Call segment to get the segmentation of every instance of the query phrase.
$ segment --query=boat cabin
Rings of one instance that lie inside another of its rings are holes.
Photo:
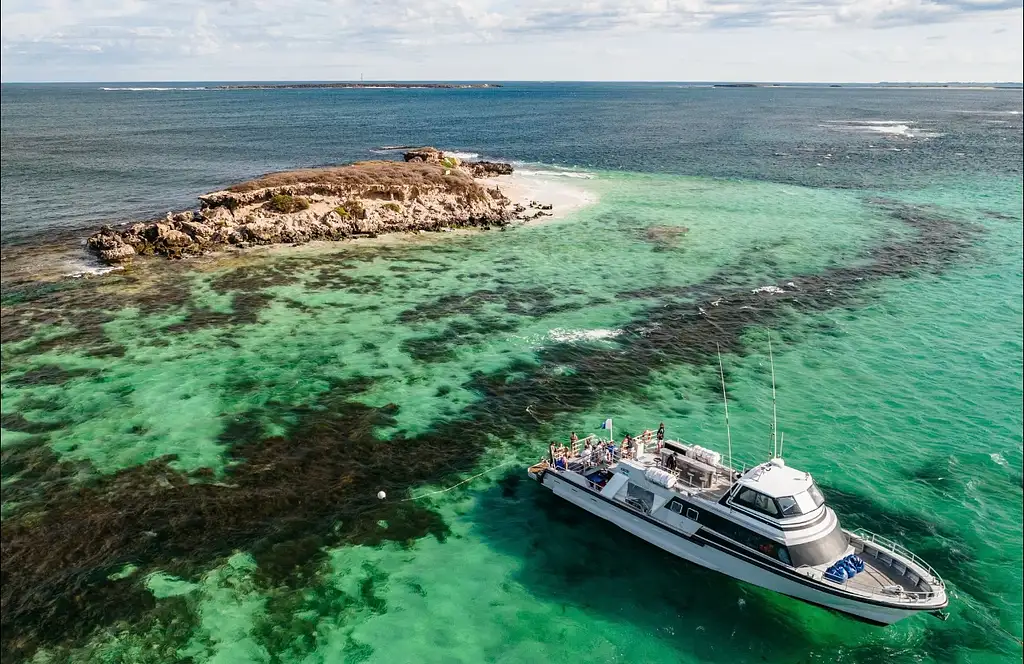
[[[741,510],[754,512],[760,516],[779,521],[796,517],[815,514],[821,511],[826,501],[808,473],[787,467],[782,459],[777,458],[747,471],[736,483],[724,500],[726,504]]]

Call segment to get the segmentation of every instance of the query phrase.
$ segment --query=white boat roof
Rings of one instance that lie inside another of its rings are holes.
[[[785,496],[794,496],[808,490],[813,481],[809,473],[791,468],[783,464],[779,458],[757,466],[746,472],[737,483],[743,486],[749,486],[757,491],[773,498],[777,498]]]

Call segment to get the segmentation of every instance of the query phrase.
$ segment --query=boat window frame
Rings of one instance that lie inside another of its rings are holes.
[[[670,510],[675,512],[671,505],[678,504],[684,513],[690,510],[697,511],[699,518],[695,520],[701,527],[726,539],[745,549],[778,561],[782,564],[793,567],[792,560],[788,545],[754,530],[723,515],[707,509],[702,509],[679,497],[673,497],[668,504]]]
[[[783,496],[775,499],[776,505],[779,510],[780,518],[788,518],[798,516],[805,514],[798,501],[795,495],[790,496]],[[783,506],[782,500],[790,500],[792,509],[789,513]]]
[[[730,498],[730,503],[745,509],[748,509],[767,516],[777,520],[784,517],[781,516],[782,512],[777,503],[772,497],[758,491],[752,487],[740,485]],[[746,491],[753,493],[756,501],[756,497],[761,497],[775,508],[775,512],[773,513],[757,505],[756,502],[741,502],[740,498],[741,494]]]
[[[810,496],[813,503],[815,504],[816,508],[820,508],[826,502],[823,494],[817,486],[815,482],[811,481],[809,486],[805,492]]]

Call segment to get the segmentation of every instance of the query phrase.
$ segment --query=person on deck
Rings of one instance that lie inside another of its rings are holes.
[[[549,445],[549,459],[551,464],[554,464],[555,462],[557,447],[556,449],[556,444],[553,440]]]
[[[665,426],[664,422],[661,422],[657,431],[656,437],[659,450],[664,442],[665,436]]]
[[[570,434],[570,448],[578,442],[578,437],[574,430]]]

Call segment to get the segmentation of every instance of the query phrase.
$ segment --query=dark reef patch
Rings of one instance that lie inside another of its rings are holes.
[[[48,486],[45,513],[17,509],[4,523],[2,549],[3,658],[26,656],[42,643],[78,642],[98,627],[151,609],[152,596],[132,583],[109,581],[106,576],[128,562],[145,569],[164,569],[186,577],[194,576],[238,549],[253,551],[263,574],[282,581],[317,560],[323,547],[351,541],[373,545],[385,541],[409,541],[430,534],[444,540],[447,526],[435,514],[412,503],[379,502],[374,493],[381,488],[396,496],[406,489],[470,467],[473,449],[444,439],[423,438],[391,443],[375,439],[372,428],[393,423],[394,406],[376,409],[349,401],[368,383],[337,384],[317,407],[302,409],[288,437],[236,441],[230,453],[239,463],[228,468],[221,482],[198,482],[170,468],[167,457],[96,480],[87,486],[68,485]],[[244,420],[232,434],[252,435],[257,429]]]
[[[278,261],[237,267],[217,274],[211,278],[210,285],[214,291],[224,294],[234,292],[252,292],[275,286],[290,285],[296,283],[298,279],[293,261]]]
[[[16,386],[51,385],[61,385],[77,377],[97,375],[99,370],[82,368],[74,369],[66,369],[57,365],[42,365],[11,378],[6,381],[8,385]]]
[[[504,310],[508,314],[538,318],[560,312],[576,310],[581,308],[585,305],[578,301],[563,301],[566,296],[582,296],[585,291],[570,289],[556,292],[544,287],[496,290],[490,289],[479,289],[463,294],[447,294],[426,302],[421,303],[401,313],[398,318],[399,323],[409,324],[440,320],[459,315],[477,318],[486,314],[488,305],[494,305]]]
[[[136,584],[110,582],[106,576],[126,563],[193,577],[239,549],[253,551],[266,578],[284,583],[316,565],[323,547],[349,543],[408,542],[428,534],[444,539],[447,525],[434,513],[411,502],[378,501],[378,489],[398,497],[425,483],[439,482],[473,467],[484,450],[513,430],[533,439],[550,438],[557,418],[588,409],[606,396],[642,387],[651,372],[682,363],[706,365],[719,343],[725,352],[743,352],[742,333],[754,326],[776,326],[794,311],[816,311],[856,304],[873,281],[938,271],[971,250],[979,229],[920,208],[876,201],[909,231],[886,239],[854,264],[779,281],[774,294],[738,286],[728,270],[692,287],[620,294],[620,298],[665,298],[628,327],[612,349],[562,343],[539,351],[534,362],[521,361],[493,374],[477,373],[464,386],[480,395],[455,418],[439,422],[425,435],[378,440],[373,428],[395,426],[394,405],[375,409],[352,400],[366,388],[365,381],[335,384],[314,406],[288,409],[291,423],[284,437],[263,438],[260,423],[280,415],[260,411],[243,417],[228,433],[232,460],[220,482],[199,481],[170,469],[166,458],[82,485],[49,486],[43,513],[17,509],[5,520],[2,537],[2,657],[26,658],[40,645],[80,640],[97,628],[145,609]],[[593,604],[613,601],[606,593],[581,594],[585,579],[621,576],[623,555],[619,549],[593,557],[593,549],[614,538],[593,537],[593,531],[613,527],[590,516],[569,551],[599,567],[579,565],[571,556],[555,556],[533,537],[523,558],[539,557],[537,568],[554,577],[553,589]],[[427,322],[462,314],[472,319],[493,305],[515,315],[540,316],[584,305],[561,301],[545,287],[508,293],[484,290],[415,306],[402,315],[402,323]],[[692,597],[722,593],[722,577],[694,569],[673,584],[650,579],[659,600],[685,614]],[[759,599],[745,611],[757,611],[758,641],[787,625],[787,619],[759,606]],[[562,526],[588,516],[553,500],[528,509],[553,515]],[[320,269],[324,288],[353,285],[340,262]],[[742,594],[737,584],[728,584],[730,596],[716,610],[722,623],[737,622],[736,601]],[[520,492],[510,483],[499,500],[533,500],[534,492]],[[940,574],[966,561],[938,555]],[[670,587],[708,586],[703,593],[670,593]],[[482,520],[500,527],[500,506],[485,502],[495,511]],[[278,276],[247,276],[255,289]],[[370,580],[363,601],[377,596]],[[935,534],[920,533],[925,546]],[[166,298],[151,306],[171,307]],[[628,542],[630,552],[643,543]],[[913,528],[913,519],[897,523]]]
[[[408,339],[402,342],[402,349],[418,361],[426,363],[447,361],[455,359],[457,348],[485,342],[490,335],[500,332],[510,332],[518,328],[515,321],[502,318],[496,315],[483,313],[473,318],[455,320],[433,334]]]
[[[65,427],[67,423],[61,422],[48,422],[32,421],[27,419],[19,413],[0,413],[0,428],[8,430],[31,434],[38,434],[56,430]]]

